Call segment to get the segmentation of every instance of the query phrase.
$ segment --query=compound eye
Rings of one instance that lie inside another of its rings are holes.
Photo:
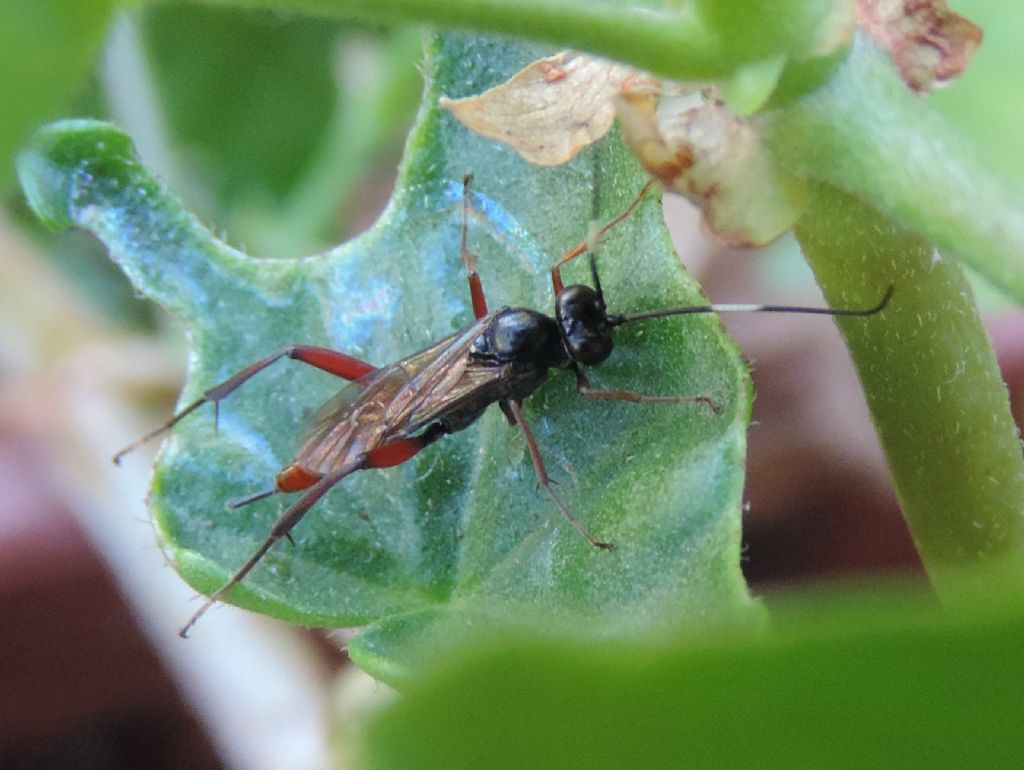
[[[588,366],[599,364],[608,358],[613,349],[612,328],[608,320],[604,301],[598,293],[590,287],[582,285],[576,285],[565,288],[556,299],[556,314],[567,351],[573,360]]]

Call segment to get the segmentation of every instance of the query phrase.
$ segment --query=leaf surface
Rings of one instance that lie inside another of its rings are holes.
[[[696,316],[624,326],[611,359],[590,377],[595,387],[624,388],[660,395],[707,395],[722,405],[719,415],[704,407],[594,401],[576,396],[571,377],[558,371],[525,407],[560,495],[596,535],[617,544],[613,553],[594,550],[564,521],[538,488],[524,439],[492,408],[478,423],[395,468],[354,474],[336,487],[294,528],[295,547],[278,543],[230,597],[231,602],[301,624],[371,627],[352,644],[352,655],[369,671],[392,682],[404,679],[425,639],[490,619],[532,622],[585,634],[634,636],[674,622],[748,611],[749,601],[739,568],[739,505],[750,394],[744,366],[714,317]],[[362,236],[327,253],[298,260],[255,260],[218,241],[136,162],[128,139],[106,124],[70,121],[43,129],[21,161],[22,181],[33,207],[51,226],[81,226],[97,234],[139,289],[181,317],[194,348],[181,404],[283,344],[298,342],[330,346],[378,365],[401,359],[473,321],[459,249],[461,177],[470,172],[476,179],[469,236],[492,306],[553,307],[547,267],[585,236],[591,219],[606,220],[626,207],[644,180],[615,134],[558,170],[531,168],[510,150],[470,134],[436,106],[438,96],[476,93],[503,80],[541,52],[505,41],[449,35],[430,45],[425,105],[409,141],[395,196],[379,222]],[[280,495],[231,512],[223,502],[265,487],[293,454],[305,417],[345,383],[287,360],[256,377],[221,405],[218,432],[210,408],[176,425],[158,460],[150,502],[170,557],[187,582],[211,593],[253,553],[286,503]],[[600,246],[602,282],[613,313],[700,302],[698,288],[682,273],[663,226],[659,202],[649,199]],[[566,272],[568,282],[589,279],[582,260]]]

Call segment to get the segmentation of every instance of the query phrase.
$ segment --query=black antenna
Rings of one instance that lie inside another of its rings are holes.
[[[879,313],[886,307],[894,293],[894,286],[890,285],[880,302],[873,307],[865,309],[838,309],[781,305],[731,304],[717,304],[671,308],[647,311],[632,314],[611,316],[608,321],[614,326],[645,319],[691,314],[734,312],[765,312],[815,314],[833,316],[869,316]]]
[[[596,256],[594,252],[591,250],[588,254],[589,258],[594,288],[597,293],[599,300],[603,303],[603,292],[598,273]]]

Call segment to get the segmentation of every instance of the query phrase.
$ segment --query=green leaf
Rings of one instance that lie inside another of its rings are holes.
[[[160,132],[170,137],[169,180],[202,217],[215,222],[254,254],[289,257],[310,253],[335,240],[351,210],[358,208],[357,192],[385,150],[396,157],[412,120],[422,84],[415,64],[423,53],[420,30],[369,31],[319,19],[255,10],[186,4],[151,6],[136,16],[165,125]],[[141,131],[151,127],[152,115],[135,122]]]
[[[852,595],[806,598],[772,607],[773,634],[684,637],[668,643],[598,648],[574,641],[511,633],[502,638],[485,635],[454,649],[365,729],[359,768],[577,768],[600,769],[689,767],[722,768],[1010,767],[1018,765],[1024,745],[1020,728],[1024,713],[1018,685],[1024,677],[1024,658],[1018,653],[1024,628],[1024,610],[1019,599],[990,590],[956,613],[942,614],[928,597],[896,588],[890,582]]]
[[[153,5],[139,14],[140,29],[168,131],[177,145],[187,148],[191,170],[205,181],[204,187],[223,204],[218,213],[244,202],[251,205],[279,200],[289,192],[327,132],[337,91],[333,69],[341,39],[338,24],[294,16],[286,17],[266,11],[179,4]]]
[[[292,531],[297,545],[278,544],[230,596],[231,602],[300,623],[339,626],[373,624],[359,660],[374,674],[395,682],[411,674],[414,653],[443,621],[450,629],[497,619],[631,637],[685,619],[744,614],[750,605],[739,568],[739,508],[750,393],[745,368],[714,318],[698,316],[626,326],[611,359],[591,376],[594,385],[666,395],[708,395],[723,407],[718,415],[701,405],[632,404],[579,398],[568,375],[558,371],[525,407],[562,497],[594,533],[617,544],[613,553],[593,549],[562,518],[537,487],[525,441],[494,408],[469,429],[432,446],[401,467],[354,474],[333,490]],[[614,135],[558,170],[529,167],[510,150],[471,135],[435,105],[439,94],[474,94],[506,78],[542,52],[513,43],[451,35],[431,45],[425,106],[409,142],[395,197],[377,225],[358,239],[323,255],[297,260],[253,260],[218,241],[159,186],[133,156],[127,138],[103,123],[62,123],[42,130],[20,164],[26,193],[39,215],[54,226],[84,226],[103,240],[139,289],[181,317],[195,347],[182,405],[259,357],[291,341],[327,345],[380,365],[399,360],[473,321],[459,249],[461,178],[475,174],[474,217],[468,234],[493,308],[506,303],[546,309],[553,305],[547,267],[585,236],[592,218],[607,219],[625,207],[644,183],[633,159]],[[159,459],[150,502],[167,551],[184,578],[201,591],[212,592],[253,553],[286,503],[278,497],[228,512],[223,501],[266,487],[292,454],[306,414],[341,387],[337,379],[286,361],[261,374],[221,405],[218,433],[209,409],[176,426]],[[613,312],[699,302],[699,290],[681,271],[653,199],[610,234],[601,248],[602,283]],[[585,263],[567,270],[568,281],[589,279]]]

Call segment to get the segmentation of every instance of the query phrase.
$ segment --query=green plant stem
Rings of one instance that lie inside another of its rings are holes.
[[[701,12],[691,5],[669,12],[565,0],[380,0],[373,2],[354,0],[206,0],[218,4],[261,7],[315,14],[379,24],[427,23],[456,28],[470,28],[481,32],[521,37],[586,50],[636,64],[652,72],[679,79],[703,79],[727,76],[741,64],[783,53],[805,56],[820,53],[822,36],[827,38],[834,19],[848,16],[848,3],[838,0],[779,0],[775,3],[757,2],[740,14],[714,12],[707,2]]]
[[[895,295],[881,316],[871,319],[844,319],[840,325],[855,362],[888,460],[901,505],[928,573],[940,594],[951,595],[960,589],[960,568],[979,565],[1002,566],[1008,561],[1017,571],[1024,562],[1024,459],[1000,373],[973,300],[972,292],[959,264],[942,258],[924,238],[906,231],[852,195],[818,184],[795,232],[829,302],[835,306],[869,306],[889,284],[895,286]]]
[[[782,165],[789,170],[854,193],[871,202],[899,224],[919,232],[945,253],[957,256],[1020,301],[1024,301],[1024,191],[985,168],[970,150],[970,145],[901,82],[887,56],[874,45],[861,39],[852,53],[823,88],[796,103],[767,115],[764,124],[766,142]]]

